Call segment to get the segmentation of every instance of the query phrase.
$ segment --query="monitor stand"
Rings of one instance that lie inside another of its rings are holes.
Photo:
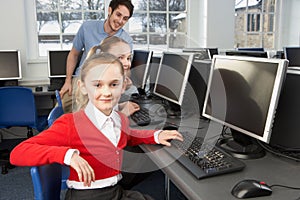
[[[255,159],[260,158],[265,156],[265,151],[258,143],[255,139],[251,137],[232,129],[231,128],[232,138],[228,138],[220,140],[218,144],[218,145],[226,151],[230,153],[232,156],[243,159]]]
[[[181,108],[180,106],[174,103],[168,101],[164,101],[163,104],[164,107],[167,114],[167,118],[177,119],[182,117]]]

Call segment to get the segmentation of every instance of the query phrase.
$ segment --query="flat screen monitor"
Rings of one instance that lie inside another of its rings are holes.
[[[299,91],[300,79],[300,70],[288,69],[286,77],[282,90],[278,104],[272,132],[272,136],[270,141],[270,145],[281,149],[285,151],[299,151],[300,147],[300,128],[299,124],[300,108],[300,95]]]
[[[205,48],[184,48],[183,51],[185,53],[194,53],[194,59],[197,60],[205,60],[210,59],[210,55],[208,50]]]
[[[249,51],[233,50],[231,51],[226,51],[225,54],[229,56],[246,56],[255,57],[268,58],[268,56],[267,52],[261,51]]]
[[[284,55],[287,60],[289,60],[289,65],[290,67],[295,66],[300,67],[300,47],[285,47],[283,48],[284,52]]]
[[[182,105],[183,98],[186,85],[187,84],[189,75],[193,60],[193,54],[189,53],[179,53],[163,52],[160,63],[157,76],[154,87],[154,94],[160,97],[178,105]]]
[[[142,50],[133,50],[133,56],[131,66],[131,78],[133,82],[134,85],[139,89],[145,89],[146,83],[147,81],[149,68],[153,52],[152,51]]]
[[[0,50],[0,80],[17,80],[22,78],[21,70],[21,66],[20,51],[18,50]]]
[[[158,71],[159,66],[161,58],[161,57],[156,56],[152,56],[150,67],[151,68],[147,71],[150,73],[148,73],[150,85],[150,93],[153,93],[154,85]]]
[[[242,48],[238,48],[239,51],[259,51],[263,52],[264,50],[264,48],[260,47],[246,47]]]
[[[219,56],[213,57],[208,86],[203,109],[203,116],[208,118],[215,122],[220,123],[230,128],[232,132],[234,141],[230,142],[241,144],[241,152],[233,148],[239,145],[231,145],[230,147],[237,157],[253,158],[264,155],[253,148],[245,148],[248,143],[247,139],[255,139],[268,143],[270,140],[273,122],[274,117],[283,82],[285,78],[288,60],[276,59],[271,59],[251,57],[229,56]],[[242,150],[252,150],[249,152],[242,152]],[[232,143],[225,143],[227,145]],[[248,145],[254,145],[252,143]]]
[[[47,54],[48,62],[48,77],[51,78],[57,78],[66,77],[66,68],[67,58],[70,51],[71,50],[48,50]],[[74,76],[77,67],[79,67],[81,58],[83,53],[83,51],[79,53],[78,61],[74,70],[73,74]]]
[[[66,77],[66,68],[67,58],[70,51],[68,50],[49,50],[48,53],[48,69],[49,75],[48,73],[49,78],[55,78],[62,77]]]
[[[211,58],[212,60],[214,55],[218,55],[218,48],[207,48],[207,49],[209,56],[210,60]]]

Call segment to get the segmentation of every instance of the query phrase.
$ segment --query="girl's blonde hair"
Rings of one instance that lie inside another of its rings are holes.
[[[117,57],[109,53],[98,53],[100,54],[95,54],[86,59],[81,69],[79,79],[82,83],[84,83],[85,78],[90,70],[94,67],[105,64],[105,65],[109,65],[116,64],[119,66],[122,76],[126,76],[124,74],[124,69],[122,64]],[[74,106],[76,105],[76,108],[73,107],[73,111],[77,111],[83,108],[87,105],[88,101],[89,100],[87,95],[81,93],[80,87],[76,87],[76,94],[75,92],[76,103]]]
[[[113,46],[119,43],[123,43],[129,45],[126,41],[121,38],[120,38],[116,36],[110,36],[106,38],[100,43],[101,44],[92,47],[89,51],[86,57],[87,60],[90,56],[91,56],[97,53],[98,52],[109,52],[112,46]]]

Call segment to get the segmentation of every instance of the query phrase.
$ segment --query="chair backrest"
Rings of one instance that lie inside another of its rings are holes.
[[[55,163],[53,164],[45,165],[36,167],[38,166],[31,167],[31,171],[30,169],[33,184],[34,192],[34,199],[37,200],[59,200],[60,198],[61,187],[62,169],[60,164]]]
[[[0,128],[13,127],[13,126],[30,127],[38,130],[37,124],[38,120],[34,96],[32,90],[28,88],[17,86],[9,86],[7,87],[0,87],[0,108],[1,112],[0,119]]]
[[[48,123],[49,128],[50,127],[56,119],[62,115],[63,113],[64,115],[63,108],[59,106],[57,106],[53,108],[50,112],[47,119]]]
[[[31,167],[31,175],[33,183],[35,200],[41,200],[60,199],[60,194],[61,190],[67,189],[66,182],[69,176],[69,167],[55,163],[41,166],[35,166]],[[65,113],[64,112],[58,101],[58,106],[54,107],[50,112],[48,116],[48,126],[50,127],[58,117]],[[56,94],[60,95],[57,91]]]
[[[63,107],[61,98],[58,90],[55,90],[55,94],[58,105],[58,106]]]

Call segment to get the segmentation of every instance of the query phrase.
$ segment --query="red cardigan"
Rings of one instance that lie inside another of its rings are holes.
[[[121,136],[117,148],[101,133],[87,117],[83,110],[74,113],[66,114],[57,119],[53,125],[48,129],[31,138],[24,141],[14,148],[10,156],[10,160],[13,165],[24,166],[35,166],[53,163],[58,162],[56,163],[64,164],[64,158],[68,149],[77,149],[80,151],[80,155],[89,163],[94,170],[96,180],[107,178],[119,174],[122,162],[122,149],[127,145],[134,146],[142,143],[151,144],[155,144],[154,137],[155,130],[137,130],[129,128],[129,119],[124,115],[120,113],[121,121]],[[78,176],[74,169],[70,167],[70,175],[69,180],[79,181]]]

